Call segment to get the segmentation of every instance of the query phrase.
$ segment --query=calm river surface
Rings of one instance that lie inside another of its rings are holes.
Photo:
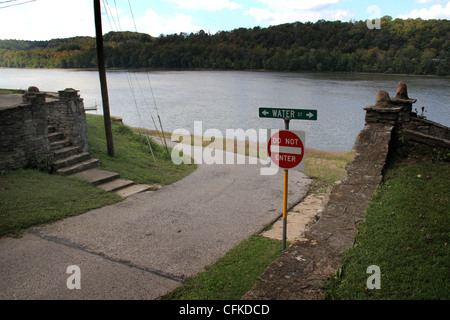
[[[284,122],[280,119],[260,119],[258,113],[259,107],[310,109],[318,110],[318,121],[294,120],[290,121],[290,129],[306,131],[306,147],[327,150],[351,150],[357,135],[364,125],[364,106],[374,105],[377,92],[380,88],[387,91],[391,97],[395,96],[397,84],[402,80],[406,82],[409,96],[418,100],[412,107],[419,110],[424,106],[426,111],[425,116],[429,119],[450,126],[450,78],[340,73],[293,73],[226,71],[154,71],[142,72],[120,71],[108,71],[107,76],[111,115],[122,117],[125,124],[132,126],[154,129],[152,115],[157,123],[157,107],[165,132],[183,128],[194,134],[194,121],[202,121],[202,133],[209,129],[219,129],[225,137],[226,129],[254,129],[258,132],[262,129],[284,129]],[[98,105],[98,114],[102,114],[99,78],[96,71],[49,69],[14,69],[0,68],[0,88],[12,88],[25,89],[33,85],[38,87],[42,91],[56,91],[68,88],[78,89],[86,107]]]

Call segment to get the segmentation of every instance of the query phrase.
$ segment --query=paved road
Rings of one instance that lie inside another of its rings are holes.
[[[171,185],[156,191],[142,193],[126,199],[120,203],[95,210],[50,224],[28,229],[22,238],[0,238],[0,299],[155,299],[181,285],[186,278],[197,273],[224,255],[228,250],[276,219],[282,212],[282,170],[276,175],[260,175],[261,164],[210,165],[202,164],[193,174]],[[289,172],[289,204],[294,205],[304,197],[310,182],[301,172]],[[68,290],[67,285],[68,275],[67,268],[72,265],[80,267],[81,289]]]

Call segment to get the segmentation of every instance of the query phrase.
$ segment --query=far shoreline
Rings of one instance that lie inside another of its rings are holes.
[[[266,73],[275,73],[298,74],[305,74],[309,73],[316,74],[327,74],[362,75],[387,76],[410,77],[437,78],[440,79],[450,79],[450,75],[443,76],[426,74],[427,75],[419,74],[412,74],[369,72],[336,71],[325,71],[303,70],[294,71],[284,70],[249,69],[241,69],[237,70],[233,69],[216,69],[194,68],[185,68],[181,69],[175,68],[106,68],[106,71],[115,72],[179,72],[188,71],[192,72],[196,71],[201,72],[243,72]],[[98,71],[98,68],[49,68],[45,67],[39,68],[32,68],[26,67],[22,68],[12,67],[0,67],[0,70],[5,69],[37,70],[50,70],[73,71]]]

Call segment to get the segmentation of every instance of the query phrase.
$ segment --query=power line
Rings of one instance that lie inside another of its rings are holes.
[[[15,6],[21,5],[32,2],[36,1],[38,0],[30,0],[25,2],[14,4],[12,4],[5,6],[0,7],[0,9],[2,9]],[[8,1],[4,1],[0,2],[0,4],[14,2],[19,0],[6,0]]]
[[[153,90],[149,76],[147,71],[147,78],[148,84],[150,88],[153,101],[161,129],[162,137],[160,136],[161,141],[164,145],[168,154],[169,152],[161,119],[157,106]],[[151,116],[150,106],[143,92],[142,88],[138,79],[135,74],[135,80],[143,97],[149,113],[155,126],[159,136],[159,130],[152,115]],[[106,9],[106,6],[110,8],[105,10],[109,21],[109,15],[111,15],[111,18],[116,28],[117,28],[114,15],[112,12],[111,8],[108,3],[108,0],[102,0],[103,4]],[[133,89],[133,82],[131,78],[127,72],[127,79],[131,89],[136,108],[138,113],[138,117],[140,118],[140,114],[138,108]],[[138,31],[130,0],[128,0],[128,3],[132,18],[136,34]],[[114,0],[115,7],[116,11],[116,16],[119,27],[120,25],[120,21],[118,13],[117,8],[116,0]],[[112,24],[110,20],[110,24],[112,31],[113,29]],[[119,28],[118,31],[122,31]],[[151,149],[150,142],[149,144]]]
[[[18,0],[9,0],[5,1],[0,1],[0,4],[13,2],[20,1]]]
[[[134,90],[133,82],[129,73],[130,72],[125,72],[130,90],[136,109],[137,115],[140,122],[140,127],[144,128],[142,117],[139,109],[136,97]],[[116,25],[114,16],[110,7],[108,3],[108,0],[101,0],[105,8],[105,11],[107,16],[112,30],[114,30],[111,23],[112,20],[116,29],[117,29],[117,25]],[[144,134],[147,141],[150,151],[155,162],[158,165],[156,158],[153,152],[153,148],[152,148],[148,134]],[[140,91],[144,98],[145,102],[148,108],[148,103],[146,99],[142,89],[135,74],[135,78],[140,90]],[[120,21],[118,14],[117,8],[116,1],[114,1],[116,6],[117,21]],[[155,123],[155,126],[159,134],[158,129]],[[130,8],[131,10],[131,6],[129,2]],[[110,19],[110,14],[111,16],[111,20]],[[106,9],[110,8],[110,10]],[[120,29],[117,30],[120,31]],[[119,24],[120,27],[120,23]]]
[[[162,126],[161,120],[154,96],[153,90],[150,79],[147,71],[147,77],[149,86],[151,90],[152,95],[155,108],[159,121],[165,146],[167,153],[169,153],[168,147],[166,142],[164,130]],[[138,32],[133,12],[131,5],[130,0],[128,0],[128,2],[131,14],[135,29],[136,33]]]
[[[117,26],[113,15],[111,11],[111,6],[110,8],[109,4],[107,0],[103,0],[105,1],[102,1],[110,26],[111,30],[114,30],[111,23],[110,16],[111,14],[111,18],[114,25],[117,30]],[[105,3],[106,1],[106,5]]]
[[[116,0],[114,0],[116,14],[118,22],[119,28],[120,31],[122,29],[120,23],[119,14],[118,12]]]
[[[136,25],[134,16],[130,1],[131,0],[128,0],[128,2],[131,14],[135,29],[136,32],[138,32]]]

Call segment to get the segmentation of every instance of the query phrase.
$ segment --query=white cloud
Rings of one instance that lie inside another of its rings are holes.
[[[333,10],[327,8],[331,5],[338,3],[340,0],[318,0],[314,1],[296,0],[259,0],[261,3],[266,5],[265,8],[259,8],[253,7],[243,13],[252,16],[259,22],[265,22],[274,25],[291,22],[300,21],[304,22],[309,21],[313,22],[321,19],[330,20],[347,20],[355,16],[349,10],[337,9]]]
[[[271,9],[294,10],[309,10],[325,6],[332,4],[335,4],[339,2],[339,0],[313,0],[315,1],[309,0],[257,0],[260,2],[267,5]]]
[[[438,4],[434,5],[429,8],[417,9],[415,9],[408,13],[403,15],[399,15],[397,18],[405,19],[409,18],[436,19],[450,19],[450,1],[448,1],[444,8],[441,4]]]
[[[84,35],[95,35],[94,13],[91,0],[77,0],[75,6],[73,1],[67,0],[41,0],[21,5],[0,9],[0,39],[47,40],[55,38],[61,38]]]
[[[136,27],[138,32],[146,33],[154,36],[158,36],[161,34],[172,34],[182,32],[196,32],[202,29],[202,27],[193,24],[191,16],[184,14],[177,14],[176,16],[167,18],[161,16],[151,9],[147,9],[143,16],[135,17]],[[123,30],[135,31],[134,23],[131,16],[128,15],[120,20],[120,24]]]
[[[231,2],[228,0],[167,0],[178,4],[177,9],[188,9],[197,10],[214,11],[218,11],[224,9],[229,9],[234,10],[242,8],[242,5],[235,2]]]
[[[439,2],[443,2],[443,0],[416,0],[416,2],[424,4],[426,3]]]
[[[95,28],[93,4],[92,0],[77,0],[75,6],[72,0],[41,0],[0,10],[0,39],[45,40],[78,36],[95,36]],[[191,16],[184,14],[179,14],[168,16],[159,15],[151,9],[147,9],[142,15],[134,13],[137,31],[149,34],[153,36],[183,32],[196,32],[204,28],[194,24]],[[102,3],[102,28],[104,33],[111,31],[136,31],[131,14],[125,14],[123,10],[114,6],[106,10]],[[118,15],[120,20],[116,20]]]

